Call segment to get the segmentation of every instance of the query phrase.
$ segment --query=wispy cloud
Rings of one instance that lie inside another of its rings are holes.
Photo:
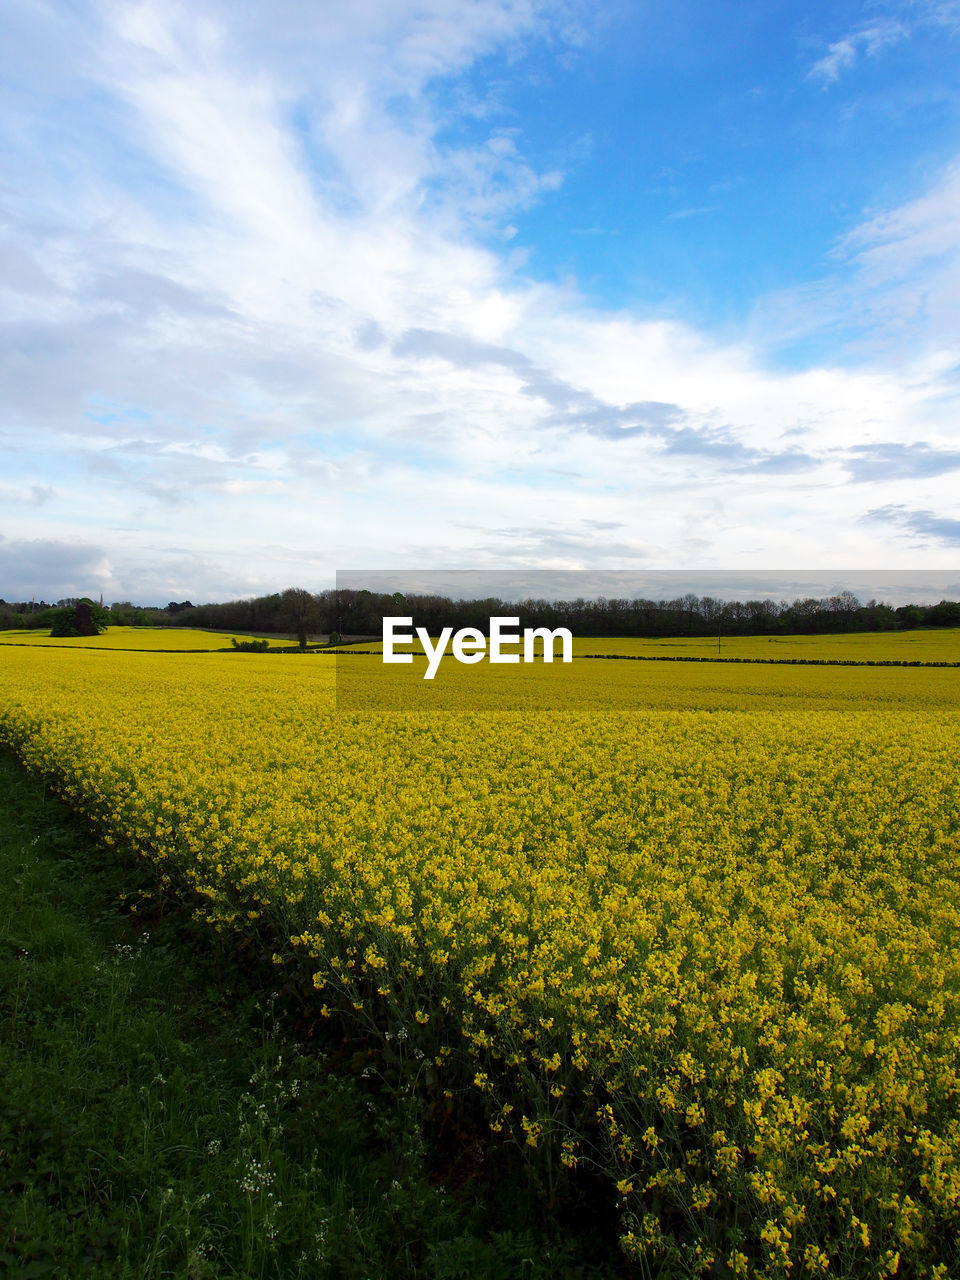
[[[925,377],[944,391],[957,390],[956,348],[960,338],[960,159],[953,159],[939,170],[921,193],[893,207],[871,211],[838,240],[831,251],[829,266],[819,280],[760,300],[754,314],[755,332],[771,344],[800,342],[812,334],[832,335],[835,346],[854,351],[857,358],[899,364],[916,359],[927,368]]]
[[[856,268],[860,293],[866,313],[877,321],[928,331],[933,327],[943,340],[954,341],[960,336],[960,160],[949,163],[924,194],[888,211],[878,212],[851,231],[837,247],[837,255]]]
[[[807,74],[807,78],[827,83],[835,82],[843,72],[853,67],[861,57],[874,57],[882,50],[908,37],[910,27],[904,22],[893,19],[886,19],[857,27],[842,38],[830,44],[826,53],[812,65]]]
[[[667,215],[667,221],[680,221],[696,217],[704,216],[717,211],[719,205],[709,205],[679,209]]]
[[[19,506],[42,507],[56,497],[55,490],[48,485],[33,484],[23,488],[17,488],[6,485],[0,485],[0,503],[10,506]]]
[[[830,43],[825,53],[810,66],[806,78],[828,85],[838,81],[842,74],[852,69],[864,58],[874,58],[883,51],[911,37],[917,30],[925,28],[938,28],[953,32],[960,30],[960,5],[954,0],[908,0],[887,6],[890,11],[887,16],[880,15],[853,27],[840,38]]]

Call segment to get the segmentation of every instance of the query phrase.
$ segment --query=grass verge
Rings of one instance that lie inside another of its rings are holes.
[[[444,1156],[452,1186],[443,1188],[416,1097],[378,1090],[362,1060],[340,1039],[307,1048],[291,1035],[293,1024],[282,994],[272,990],[270,967],[227,951],[219,939],[195,927],[185,906],[158,899],[147,864],[103,849],[83,825],[10,757],[0,752],[0,1121],[0,1273],[13,1280],[37,1277],[254,1278],[342,1277],[346,1280],[604,1279],[625,1273],[592,1231],[562,1225],[544,1213],[519,1164],[486,1169]]]

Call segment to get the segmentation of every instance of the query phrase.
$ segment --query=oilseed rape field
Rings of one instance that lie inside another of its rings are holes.
[[[20,629],[0,631],[0,644],[71,648],[78,647],[138,651],[193,651],[230,649],[232,640],[242,641],[251,639],[245,633],[217,632],[189,628],[110,626],[107,630],[96,636],[73,638],[51,637],[48,631],[42,633]],[[290,641],[277,637],[269,637],[268,647],[289,647]]]
[[[594,655],[666,660],[675,659],[775,661],[907,663],[911,664],[960,663],[960,628],[932,628],[924,631],[878,632],[769,636],[731,636],[691,637],[647,638],[635,637],[573,637],[573,653],[580,658]],[[382,641],[364,642],[363,650],[382,652]],[[414,652],[421,647],[415,642],[404,651]],[[0,633],[0,640],[23,632]]]
[[[960,670],[947,667],[831,667],[605,661],[576,656],[572,665],[446,666],[427,684],[420,665],[385,667],[376,656],[185,653],[7,646],[0,652],[0,740],[95,824],[105,846],[137,849],[167,884],[195,892],[210,929],[246,932],[284,965],[306,965],[321,1013],[354,1019],[435,1105],[481,1117],[490,1139],[519,1147],[548,1192],[587,1176],[607,1187],[627,1262],[642,1277],[957,1277],[960,1267]]]

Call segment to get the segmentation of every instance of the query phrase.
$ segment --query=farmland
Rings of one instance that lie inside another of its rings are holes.
[[[955,944],[960,918],[960,672],[950,668],[805,667],[595,661],[582,653],[616,652],[617,641],[582,641],[572,666],[446,668],[429,686],[417,666],[385,668],[371,655],[304,657],[9,646],[0,661],[0,739],[96,824],[105,845],[137,849],[166,884],[198,893],[209,928],[256,937],[280,965],[309,973],[320,1013],[354,1019],[437,1105],[483,1115],[492,1142],[516,1143],[551,1193],[581,1170],[601,1174],[618,1209],[622,1249],[645,1276],[953,1276],[960,1267],[960,961]],[[955,661],[954,634],[913,642],[906,660]],[[858,636],[797,638],[794,648],[813,658],[865,642]]]
[[[573,637],[573,651],[576,656],[602,655],[656,659],[689,658],[725,660],[891,662],[913,663],[960,662],[960,628],[932,628],[927,630],[772,636],[728,636],[694,637],[647,638],[641,637]],[[380,640],[363,643],[362,647],[373,652],[383,650]],[[405,651],[415,652],[422,648],[416,640]]]
[[[66,638],[51,637],[49,631],[39,632],[21,629],[0,631],[0,644],[71,648],[77,647],[131,651],[200,651],[230,648],[232,640],[242,641],[250,639],[244,633],[220,632],[189,628],[112,626],[97,636]],[[290,641],[278,636],[269,639],[269,647],[289,647]]]

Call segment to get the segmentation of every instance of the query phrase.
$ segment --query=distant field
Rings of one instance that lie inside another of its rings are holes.
[[[960,662],[960,627],[899,632],[880,632],[833,635],[793,635],[778,637],[722,637],[719,648],[715,637],[651,639],[573,636],[574,658],[592,655],[619,655],[631,657],[692,657],[734,659],[827,660],[929,662]],[[117,627],[111,627],[99,637],[73,639],[51,638],[48,630],[26,631],[21,629],[0,631],[0,643],[118,650],[163,651],[215,650],[230,647],[232,638],[239,642],[253,638],[248,633],[174,628]],[[270,648],[286,648],[296,645],[289,637],[267,637]],[[371,640],[352,647],[357,650],[381,652],[383,643]]]
[[[721,637],[719,652],[717,637],[651,639],[630,637],[620,638],[579,636],[574,632],[573,651],[575,658],[594,654],[654,657],[698,657],[707,658],[840,660],[863,661],[951,662],[960,661],[960,627],[896,632],[874,632],[830,635],[792,635],[772,637]],[[378,641],[357,645],[358,649],[380,652],[383,644]]]
[[[182,628],[155,628],[112,626],[99,636],[78,638],[52,638],[48,630],[17,630],[0,631],[0,643],[78,648],[149,651],[169,651],[214,650],[230,647],[232,638],[240,642],[253,638],[244,632],[219,632]],[[269,637],[270,648],[290,647],[292,643],[287,637]]]
[[[641,639],[634,638],[610,639],[573,638],[575,656],[589,653],[676,657],[683,656],[735,658],[850,660],[867,661],[960,661],[960,627],[897,632],[873,632],[824,635],[791,635],[779,637],[721,637],[719,649],[716,637]]]

